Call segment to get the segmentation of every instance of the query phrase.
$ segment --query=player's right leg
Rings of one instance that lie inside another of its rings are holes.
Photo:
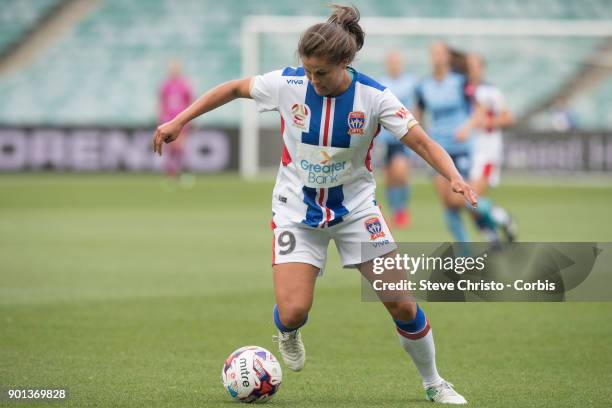
[[[491,215],[492,205],[491,200],[486,197],[486,193],[488,186],[488,180],[484,176],[476,177],[471,176],[470,184],[478,196],[478,206],[474,209],[470,208],[473,220],[476,226],[488,242],[495,247],[500,246],[500,240],[497,231],[497,224]]]
[[[407,228],[410,224],[410,214],[408,208],[411,190],[409,185],[410,165],[409,159],[404,145],[399,145],[389,144],[387,156],[387,170],[386,174],[387,194],[388,202],[393,214],[393,222],[396,227],[401,228]]]
[[[453,193],[450,184],[446,179],[439,175],[435,175],[434,178],[434,184],[440,200],[444,208],[444,214],[447,227],[451,234],[454,241],[460,243],[468,241],[468,236],[461,217],[461,211],[464,206],[463,197],[459,194]]]
[[[276,303],[273,312],[273,320],[278,330],[278,334],[274,339],[278,344],[281,356],[286,366],[294,371],[300,371],[304,366],[306,356],[299,329],[306,323],[313,300],[313,296],[316,279],[324,267],[330,238],[326,230],[313,228],[290,222],[284,222],[274,217],[279,224],[271,223],[274,232],[272,265]]]
[[[434,183],[439,197],[444,207],[444,215],[447,226],[452,236],[454,241],[458,243],[461,254],[465,256],[469,254],[468,237],[465,227],[461,218],[461,212],[465,205],[464,197],[460,194],[454,193],[451,188],[449,181],[438,174],[434,177]],[[452,160],[460,174],[466,179],[468,179],[470,170],[472,163],[472,159],[470,153],[460,153],[451,155]]]
[[[512,242],[516,239],[517,231],[516,222],[505,209],[500,206],[494,204],[492,200],[485,195],[489,186],[495,186],[499,184],[500,176],[500,162],[489,158],[485,156],[481,158],[477,157],[473,168],[470,175],[470,183],[476,193],[479,197],[478,206],[472,213],[476,225],[491,244],[499,245],[499,238],[497,232],[497,228],[501,228],[508,242]]]
[[[306,355],[299,330],[306,322],[308,318],[308,313],[312,305],[316,278],[319,272],[319,268],[306,263],[286,263],[273,265],[273,273],[276,302],[273,314],[274,322],[278,330],[278,334],[276,338],[283,361],[292,371],[299,371],[304,367]]]

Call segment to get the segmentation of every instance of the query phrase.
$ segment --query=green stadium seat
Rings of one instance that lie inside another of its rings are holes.
[[[60,0],[38,0],[34,1],[24,0],[0,0],[0,54],[15,43],[46,13],[60,2]]]
[[[262,0],[255,2],[232,0],[221,2],[209,0],[105,0],[91,14],[43,53],[23,71],[0,78],[0,124],[84,124],[144,126],[155,124],[157,87],[164,77],[170,60],[179,58],[197,93],[221,82],[241,76],[240,28],[243,16],[251,14],[318,15],[324,17],[329,11],[319,4],[294,0],[288,1]],[[512,109],[519,113],[538,100],[549,95],[573,73],[598,43],[597,39],[507,38],[497,42],[465,37],[448,37],[448,41],[457,48],[477,50],[487,57],[490,79],[503,90]],[[394,0],[365,3],[361,9],[363,16],[507,18],[612,19],[612,9],[606,0],[573,1],[569,0],[549,0],[538,2],[515,0],[500,2],[461,0],[443,0],[434,2]],[[386,48],[392,45],[406,51],[409,70],[420,77],[428,71],[428,57],[425,50],[431,38],[415,37],[379,40],[368,37],[366,47],[355,63],[356,67],[376,77],[383,74],[382,59]],[[34,23],[41,14],[60,0],[0,0],[0,49],[17,38]],[[295,63],[296,36],[266,35],[260,58],[260,69],[264,71]],[[218,126],[235,126],[240,122],[241,104],[232,104],[209,114],[201,123]],[[541,57],[552,51],[569,57],[561,62]],[[518,61],[514,52],[518,47],[528,58]],[[270,114],[263,122],[276,125],[277,117]]]

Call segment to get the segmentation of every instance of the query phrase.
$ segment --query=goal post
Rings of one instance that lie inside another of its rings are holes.
[[[503,69],[498,73],[516,76],[524,75],[526,82],[530,76],[530,70],[521,70],[519,58],[525,57],[524,64],[532,64],[537,70],[538,58],[543,58],[551,64],[542,69],[560,70],[560,75],[565,75],[582,62],[597,44],[597,40],[612,36],[612,25],[606,20],[501,19],[473,19],[365,17],[360,22],[366,34],[366,45],[358,55],[357,65],[382,65],[384,50],[403,48],[410,43],[411,55],[408,67],[420,66],[415,71],[422,73],[428,61],[426,51],[427,45],[436,39],[458,43],[459,47],[487,54],[501,52],[508,65],[513,65],[515,74]],[[296,60],[295,51],[299,34],[311,25],[324,21],[324,16],[274,16],[262,15],[243,18],[241,40],[242,76],[251,76],[289,65]],[[260,118],[252,101],[244,101],[241,112],[239,150],[239,170],[242,178],[251,179],[260,174]],[[558,40],[559,44],[549,47],[545,44],[552,39]],[[561,44],[567,38],[573,39],[571,44]],[[271,44],[266,46],[264,39],[267,35]],[[279,65],[269,66],[277,58]],[[521,83],[521,78],[513,78],[516,82]],[[541,55],[544,51],[551,55]],[[262,64],[262,56],[266,57]],[[551,76],[559,74],[555,71]]]

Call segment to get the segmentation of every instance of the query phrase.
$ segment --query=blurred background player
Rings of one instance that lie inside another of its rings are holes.
[[[550,113],[551,128],[559,132],[567,132],[576,130],[578,126],[577,119],[574,111],[568,106],[567,99],[563,97],[559,97],[555,102]]]
[[[392,220],[395,227],[400,228],[405,228],[409,227],[411,220],[409,205],[411,195],[410,180],[410,150],[387,130],[382,128],[377,142],[386,145],[385,168],[385,179],[387,199],[393,214]],[[401,54],[395,50],[387,55],[385,63],[387,75],[381,78],[381,83],[391,90],[396,97],[411,111],[414,109],[416,80],[412,75],[403,72],[404,66]]]
[[[469,96],[465,93],[467,79],[464,75],[451,69],[451,51],[444,42],[434,42],[430,48],[430,55],[432,67],[432,73],[419,82],[416,89],[416,103],[415,115],[418,121],[423,124],[423,114],[429,113],[428,133],[447,151],[462,176],[467,179],[470,173],[472,148],[468,134],[461,138],[458,132],[465,124],[469,118],[470,106]],[[444,207],[444,214],[447,226],[452,235],[454,241],[461,243],[468,241],[467,233],[461,219],[461,211],[465,205],[462,197],[452,193],[448,181],[438,173],[432,178],[439,198]]]
[[[472,112],[469,120],[459,132],[459,139],[472,138],[473,148],[473,163],[470,175],[471,184],[480,197],[478,206],[473,212],[473,217],[478,227],[490,243],[498,244],[500,240],[496,230],[501,227],[507,240],[511,242],[516,239],[517,227],[515,222],[505,209],[498,206],[494,206],[489,198],[483,196],[489,186],[498,186],[500,179],[500,174],[503,157],[503,146],[501,129],[514,124],[514,118],[507,108],[501,90],[484,80],[485,62],[479,54],[471,53],[466,58],[468,81],[466,92],[471,98],[472,104]]]
[[[165,123],[170,121],[191,104],[192,98],[192,91],[188,81],[183,74],[181,66],[178,61],[173,61],[169,64],[168,75],[162,84],[159,91],[159,123]],[[184,159],[185,155],[186,141],[190,128],[188,125],[182,131],[181,137],[174,143],[170,145],[166,153],[164,164],[164,169],[167,176],[172,179],[178,179],[185,168],[186,164]]]

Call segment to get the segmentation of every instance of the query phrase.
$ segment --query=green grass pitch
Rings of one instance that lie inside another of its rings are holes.
[[[70,396],[66,403],[1,403],[5,406],[236,407],[220,384],[220,371],[226,355],[242,345],[257,344],[277,353],[273,344],[270,217],[271,180],[246,183],[231,175],[200,176],[194,190],[165,191],[161,175],[42,175],[0,175],[0,387],[68,387]],[[436,340],[439,371],[476,407],[609,407],[612,403],[612,303],[429,303],[422,306],[430,318]],[[326,274],[318,281],[314,306],[303,335],[308,355],[306,370],[296,374],[285,369],[282,388],[268,406],[285,407],[428,407],[416,370],[400,347],[392,323],[380,304],[361,302],[358,273],[342,269],[332,244]],[[532,186],[501,186],[493,195],[519,218],[522,241],[612,241],[610,215],[612,187]],[[413,186],[413,228],[394,234],[397,241],[448,241],[432,186],[423,183]]]

